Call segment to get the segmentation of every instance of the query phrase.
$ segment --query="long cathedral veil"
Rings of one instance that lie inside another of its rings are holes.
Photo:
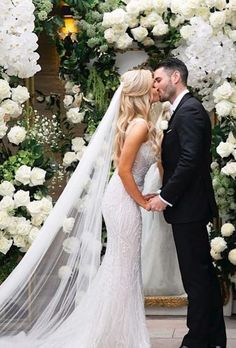
[[[76,308],[83,294],[87,292],[100,264],[102,215],[101,210],[101,203],[105,188],[109,178],[114,138],[117,116],[119,111],[122,86],[120,86],[114,95],[108,109],[90,142],[80,162],[32,246],[15,269],[0,287],[0,335],[10,337],[23,333],[35,339],[46,337],[56,330]]]

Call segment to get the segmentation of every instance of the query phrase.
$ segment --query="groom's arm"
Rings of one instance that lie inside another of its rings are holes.
[[[175,128],[179,139],[180,149],[180,154],[177,166],[173,174],[161,191],[161,196],[163,200],[173,205],[179,200],[184,192],[191,183],[203,159],[204,134],[205,120],[205,115],[201,111],[197,105],[191,105],[182,107],[181,114],[175,116],[176,125]]]

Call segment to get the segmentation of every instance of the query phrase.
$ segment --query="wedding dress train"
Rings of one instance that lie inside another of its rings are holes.
[[[37,323],[26,333],[22,332],[13,336],[0,339],[0,348],[131,348],[150,348],[149,337],[145,323],[145,317],[141,273],[141,237],[142,229],[140,209],[126,191],[116,170],[106,188],[102,203],[102,209],[107,229],[108,240],[106,252],[101,265],[91,283],[85,295],[81,294],[81,300],[77,298],[77,306],[71,307],[69,315],[56,328],[52,325],[46,332],[44,327],[39,337],[42,321]],[[140,190],[142,190],[146,173],[156,160],[149,141],[141,145],[135,160],[132,171],[136,182]],[[128,128],[138,121],[134,120]],[[64,296],[64,301],[71,300]],[[54,306],[54,311],[58,309]]]

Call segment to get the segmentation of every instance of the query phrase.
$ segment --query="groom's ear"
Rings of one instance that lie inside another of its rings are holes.
[[[172,83],[176,85],[177,84],[181,82],[181,76],[179,71],[175,70],[172,74],[171,77]]]

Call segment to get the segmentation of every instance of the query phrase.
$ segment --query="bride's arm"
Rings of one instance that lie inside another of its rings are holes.
[[[118,169],[118,173],[127,192],[133,198],[135,202],[145,209],[149,210],[149,204],[142,194],[139,190],[135,182],[132,172],[132,168],[138,151],[142,143],[144,143],[147,139],[148,132],[147,125],[139,122],[139,123],[133,126],[126,138],[123,146],[119,160]]]

